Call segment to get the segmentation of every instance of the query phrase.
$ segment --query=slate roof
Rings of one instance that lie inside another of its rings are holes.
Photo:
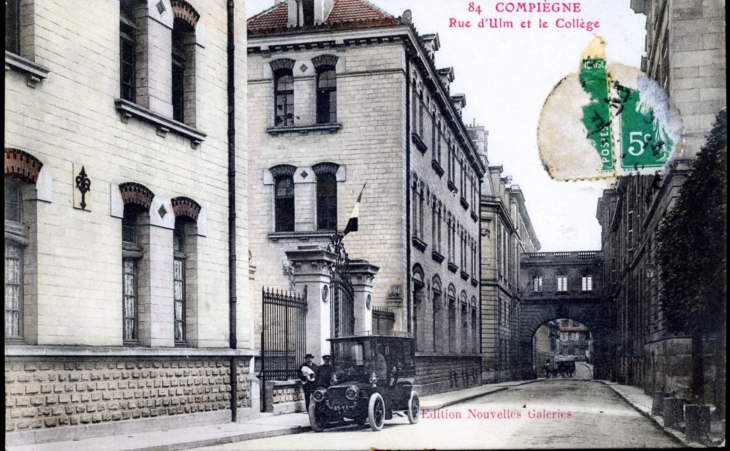
[[[313,30],[336,30],[365,28],[386,27],[398,25],[398,20],[365,0],[335,0],[334,7],[323,24],[309,27]],[[281,33],[287,30],[288,14],[287,2],[283,2],[250,18],[247,22],[248,35],[264,35]]]

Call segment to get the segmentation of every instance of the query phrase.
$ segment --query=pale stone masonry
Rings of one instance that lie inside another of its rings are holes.
[[[359,211],[359,230],[343,238],[350,259],[362,259],[379,268],[372,282],[372,306],[394,312],[394,331],[416,337],[420,367],[418,379],[423,394],[471,385],[480,382],[478,261],[479,257],[479,181],[486,172],[460,116],[466,98],[448,92],[454,69],[435,70],[432,54],[439,48],[438,35],[417,35],[408,12],[396,18],[360,0],[315,1],[313,24],[303,24],[294,2],[276,2],[275,6],[249,19],[249,167],[251,264],[257,268],[254,278],[255,314],[261,316],[261,288],[303,291],[290,276],[288,254],[304,246],[326,247],[334,230],[320,227],[318,189],[325,162],[336,170],[336,230],[343,232],[358,195],[366,183]],[[318,104],[320,73],[334,69],[336,81],[336,119],[321,120]],[[290,177],[293,188],[292,226],[277,231],[277,185]],[[279,84],[287,76],[291,77],[291,94],[276,94]],[[308,302],[325,302],[326,293],[308,291]],[[326,344],[309,350],[317,359],[327,351]],[[280,113],[291,108],[289,119]]]
[[[685,178],[691,169],[692,161],[705,143],[718,113],[726,107],[726,87],[725,2],[721,0],[633,0],[631,6],[636,12],[646,15],[646,55],[641,68],[667,90],[671,104],[679,110],[684,129],[682,134],[684,149],[666,169],[652,176],[622,178],[599,199],[596,215],[602,227],[602,246],[605,257],[606,295],[612,309],[612,326],[616,331],[615,340],[609,344],[611,364],[610,377],[623,383],[641,386],[648,391],[670,392],[682,397],[690,397],[691,364],[691,341],[689,337],[671,334],[667,331],[661,301],[661,273],[656,258],[660,224],[670,211],[679,195]],[[705,361],[706,382],[705,399],[699,402],[711,402],[722,409],[725,391],[712,387],[718,374],[709,357]],[[705,344],[706,354],[721,343],[708,339]],[[724,380],[719,380],[717,386],[724,386]]]
[[[248,364],[253,352],[253,314],[249,296],[247,226],[248,204],[246,134],[247,67],[244,1],[233,4],[235,92],[235,160],[237,216],[235,235],[237,313],[235,317],[237,349],[229,349],[229,253],[228,14],[226,2],[168,0],[137,2],[110,0],[87,2],[16,0],[6,2],[6,10],[19,8],[18,51],[6,51],[5,92],[5,264],[15,270],[6,280],[6,326],[5,330],[6,428],[9,437],[34,430],[33,440],[48,440],[38,429],[87,423],[115,423],[120,432],[125,422],[149,416],[169,417],[192,412],[228,410],[223,416],[230,420],[230,358],[241,357],[241,409],[249,408]],[[181,86],[171,74],[174,29],[183,28],[187,67]],[[120,39],[136,44],[127,80],[121,68]],[[123,244],[123,224],[133,204],[140,211],[129,228],[136,242]],[[173,120],[174,88],[184,92],[185,119]],[[176,218],[185,222],[183,249],[174,247]],[[172,261],[180,256],[188,269],[176,275]],[[121,94],[120,86],[125,79],[133,87],[127,99]],[[129,337],[125,337],[124,312],[130,316]],[[163,391],[157,386],[160,378],[171,385]],[[175,334],[176,319],[182,321],[181,336]],[[7,194],[18,187],[20,194],[14,198]],[[184,307],[176,314],[178,295]],[[124,8],[134,10],[125,20]],[[65,429],[54,437],[72,434]],[[87,179],[89,191],[80,191]],[[185,355],[198,355],[188,362]]]
[[[470,133],[479,147],[482,158],[488,168],[488,174],[482,182],[480,201],[481,233],[481,259],[480,263],[481,283],[481,323],[482,379],[486,382],[496,382],[530,377],[529,368],[525,368],[520,357],[519,326],[521,319],[521,300],[524,295],[526,280],[520,276],[520,266],[523,253],[537,252],[541,246],[532,225],[521,189],[508,177],[502,176],[503,166],[490,166],[487,159],[488,133],[483,126],[470,126]]]

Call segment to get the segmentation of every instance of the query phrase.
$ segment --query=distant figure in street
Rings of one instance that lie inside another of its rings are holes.
[[[316,387],[315,380],[317,365],[312,362],[313,355],[309,353],[305,355],[305,362],[299,367],[299,376],[302,383],[305,396],[305,404],[307,411],[309,410],[310,398]]]
[[[548,380],[551,376],[550,365],[550,361],[548,358],[544,366],[546,374],[546,378],[548,378]]]
[[[315,383],[316,388],[328,388],[330,385],[333,373],[333,369],[330,363],[331,361],[331,355],[326,355],[322,356],[323,362],[317,369]]]

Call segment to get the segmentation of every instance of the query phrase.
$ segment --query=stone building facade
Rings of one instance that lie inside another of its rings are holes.
[[[541,252],[524,254],[520,263],[521,277],[523,281],[523,288],[518,338],[520,366],[529,371],[522,377],[534,377],[533,371],[538,370],[543,362],[534,362],[532,358],[536,355],[534,347],[536,331],[551,322],[556,338],[559,334],[559,320],[570,320],[581,323],[587,330],[594,341],[593,349],[594,373],[596,378],[605,378],[609,353],[608,344],[612,338],[612,332],[609,328],[608,310],[604,295],[604,259],[602,253],[597,251],[581,251],[577,252]]]
[[[253,409],[248,366],[253,355],[253,316],[248,297],[246,137],[246,84],[232,80],[246,77],[244,2],[230,5],[192,0],[63,2],[57,1],[12,0],[6,2],[5,113],[5,358],[6,443],[13,444],[232,420],[232,408],[240,419]]]
[[[440,46],[438,35],[418,35],[408,12],[397,18],[361,0],[297,2],[281,1],[248,21],[249,146],[251,157],[249,173],[252,256],[256,315],[261,315],[261,288],[268,287],[301,291],[306,284],[309,310],[316,307],[320,320],[307,322],[307,350],[318,358],[328,352],[329,325],[322,311],[329,309],[324,283],[304,283],[302,271],[312,263],[301,256],[325,249],[334,233],[343,231],[360,192],[359,231],[346,235],[343,241],[351,259],[359,259],[369,264],[371,305],[356,310],[357,333],[371,333],[371,307],[392,311],[394,333],[413,335],[417,339],[419,380],[423,393],[453,389],[480,383],[478,262],[479,258],[479,182],[486,170],[460,116],[466,97],[449,93],[454,69],[435,69],[434,54]]]
[[[470,129],[472,136],[479,145],[482,157],[488,167],[488,175],[483,179],[480,199],[481,235],[481,316],[482,377],[485,382],[495,382],[519,379],[530,372],[520,366],[518,337],[521,311],[521,300],[525,290],[525,283],[520,273],[520,263],[523,254],[537,252],[541,246],[533,228],[522,192],[518,185],[512,183],[512,177],[502,176],[503,166],[489,166],[487,159],[487,133],[484,127],[473,125]]]
[[[631,6],[636,12],[646,15],[646,55],[642,61],[642,70],[664,87],[672,104],[679,111],[683,124],[682,143],[684,147],[669,163],[667,167],[653,176],[627,177],[618,180],[612,189],[606,190],[598,203],[597,216],[602,228],[602,246],[606,261],[605,272],[607,297],[611,307],[612,327],[618,331],[615,340],[611,345],[611,378],[651,390],[673,392],[685,397],[689,396],[691,348],[690,338],[670,335],[665,328],[660,296],[662,278],[656,263],[657,233],[662,220],[672,208],[694,158],[704,144],[718,112],[726,107],[725,22],[725,4],[719,0],[691,0],[679,2],[651,0],[633,0]],[[713,369],[708,367],[706,381],[711,382]],[[705,391],[708,398],[714,392],[709,386]]]

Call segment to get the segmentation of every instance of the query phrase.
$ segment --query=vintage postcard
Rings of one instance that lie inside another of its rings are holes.
[[[5,440],[7,451],[96,450],[282,450],[603,448],[725,446],[726,363],[726,37],[724,0],[581,0],[577,1],[427,0],[6,0],[5,75]]]

